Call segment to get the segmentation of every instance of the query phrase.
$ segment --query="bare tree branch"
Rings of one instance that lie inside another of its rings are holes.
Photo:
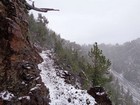
[[[34,6],[34,2],[33,5],[31,5],[26,2],[26,6],[28,10],[31,10],[32,9],[36,11],[42,12],[55,11],[60,11],[58,9],[48,8],[38,8]]]

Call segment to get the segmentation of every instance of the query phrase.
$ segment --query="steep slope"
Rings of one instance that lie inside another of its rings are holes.
[[[129,91],[132,96],[134,101],[140,103],[140,89],[127,80],[120,74],[113,70],[111,72],[116,79],[118,79],[118,81],[120,85],[121,86],[122,86],[126,94],[128,91]]]
[[[0,3],[0,105],[48,105],[49,96],[49,92],[41,80],[40,75],[39,76],[40,71],[37,66],[38,63],[42,61],[41,57],[38,54],[35,49],[30,43],[27,35],[28,29],[28,22],[27,20],[28,12],[25,5],[26,1],[24,0],[1,0]],[[34,87],[39,87],[35,89],[34,88]]]
[[[44,52],[40,55],[43,57],[44,61],[42,64],[42,58],[40,56],[37,52],[36,48],[30,44],[28,36],[28,20],[27,22],[28,13],[26,5],[26,0],[1,0],[0,3],[0,105],[49,105],[49,101],[51,100],[50,104],[53,105],[92,105],[96,104],[94,98],[88,94],[86,90],[82,90],[75,87],[69,84],[65,83],[65,79],[62,79],[64,75],[63,74],[67,74],[67,72],[62,70],[58,70],[58,71],[62,78],[58,77],[54,66],[53,65],[53,60],[48,57],[50,53],[48,52]],[[38,66],[42,70],[40,71],[38,68]],[[102,95],[99,93],[97,93],[97,95]],[[41,76],[40,77],[40,72],[41,72]],[[40,63],[37,67],[38,63]],[[102,104],[105,105],[107,104]]]
[[[111,71],[113,75],[117,80],[122,89],[123,91],[124,89],[124,95],[125,93],[128,97],[128,93],[133,96],[133,101],[138,103],[136,103],[136,105],[140,105],[138,104],[140,101],[140,95],[139,91],[140,83],[140,70],[139,72],[140,66],[139,67],[140,61],[140,38],[138,38],[129,42],[127,42],[121,45],[115,44],[117,45],[106,45],[104,44],[100,45],[100,47],[103,51],[106,56],[111,60],[112,64],[112,71]]]
[[[138,87],[140,87],[140,70],[139,72],[140,66],[139,67],[140,61],[140,38],[138,38],[138,39],[130,41],[131,42],[127,42],[122,45],[101,45],[100,47],[103,51],[106,56],[111,60],[112,64],[112,69],[118,72],[119,73],[123,74],[123,75],[127,80],[131,82]]]
[[[49,87],[50,94],[50,98],[51,102],[50,105],[95,105],[95,101],[93,97],[88,94],[86,90],[77,89],[73,86],[71,84],[67,84],[63,78],[64,71],[66,74],[66,71],[60,70],[57,71],[60,73],[61,77],[57,75],[57,72],[54,65],[54,61],[49,57],[52,57],[52,55],[48,49],[48,51],[44,51],[40,54],[44,60],[45,61],[38,65],[38,66],[41,70],[41,75],[42,79],[45,84],[48,89]]]

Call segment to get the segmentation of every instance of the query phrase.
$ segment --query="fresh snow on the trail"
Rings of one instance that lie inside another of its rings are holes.
[[[50,101],[51,99],[50,105],[94,105],[96,103],[94,98],[88,94],[86,90],[83,90],[77,89],[73,86],[70,84],[65,83],[63,78],[60,77],[56,75],[56,71],[54,66],[54,62],[50,57],[49,59],[49,55],[51,55],[51,53],[48,49],[47,51],[42,51],[42,53],[40,53],[41,57],[45,60],[40,64],[38,66],[41,71],[41,75],[40,73],[42,80],[47,88],[49,88],[50,96]]]

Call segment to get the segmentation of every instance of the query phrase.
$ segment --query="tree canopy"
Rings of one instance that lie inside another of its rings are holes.
[[[93,64],[92,78],[92,82],[94,86],[101,85],[105,84],[107,80],[108,80],[110,79],[106,76],[105,75],[108,71],[111,64],[110,60],[105,57],[102,52],[103,51],[99,49],[97,44],[96,42],[93,46],[93,48],[91,48],[91,52],[90,50],[89,55]]]

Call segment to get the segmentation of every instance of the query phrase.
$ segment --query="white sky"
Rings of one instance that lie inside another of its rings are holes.
[[[85,44],[83,43],[89,44],[93,44],[95,41],[99,43],[105,43],[109,44],[110,43],[114,44],[117,43],[121,43],[132,40],[139,37],[140,33],[140,0],[34,0],[35,2],[35,6],[42,7],[47,7],[59,9],[61,10],[58,12],[49,12],[42,15],[44,15],[48,18],[49,22],[49,27],[57,33],[61,35],[61,37],[71,41],[74,41],[80,44]]]

